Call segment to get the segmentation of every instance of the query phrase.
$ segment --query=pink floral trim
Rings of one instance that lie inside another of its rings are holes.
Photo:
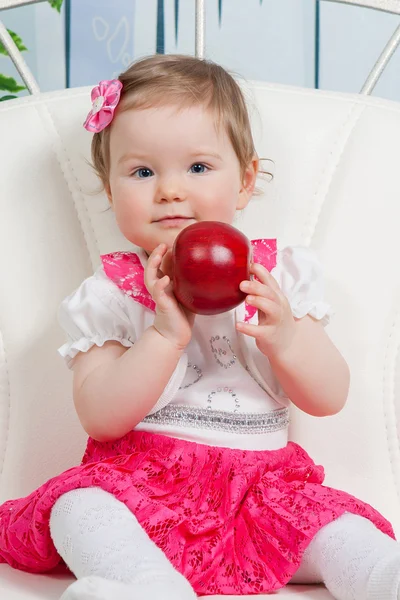
[[[153,311],[155,310],[155,304],[146,287],[144,281],[144,268],[137,254],[133,252],[115,252],[101,256],[103,266],[105,273],[119,288],[136,301]],[[261,264],[270,272],[276,265],[277,245],[276,239],[257,239],[251,241],[253,253],[253,262]],[[245,322],[250,321],[258,309],[246,304]]]
[[[137,254],[132,252],[116,252],[101,256],[103,267],[106,275],[110,279],[123,291],[128,295],[144,306],[155,312],[155,304],[146,287],[144,281],[144,269]]]

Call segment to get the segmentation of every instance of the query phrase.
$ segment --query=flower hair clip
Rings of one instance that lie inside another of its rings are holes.
[[[98,86],[94,87],[91,93],[92,107],[84,124],[85,129],[93,133],[98,133],[107,127],[113,120],[115,110],[119,102],[122,88],[122,84],[119,80],[113,79],[115,80],[104,80],[100,82]]]

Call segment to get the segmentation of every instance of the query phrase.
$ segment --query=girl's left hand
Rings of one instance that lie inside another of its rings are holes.
[[[281,291],[279,285],[266,268],[259,264],[253,263],[250,268],[250,273],[256,276],[258,280],[242,281],[239,288],[247,295],[245,301],[250,305],[258,309],[258,325],[249,324],[241,322],[237,323],[237,331],[255,338],[258,349],[268,357],[275,356],[285,351],[290,345],[295,334],[295,321],[288,301]]]

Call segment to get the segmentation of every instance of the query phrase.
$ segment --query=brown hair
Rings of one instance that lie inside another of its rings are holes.
[[[120,101],[117,111],[123,111],[135,108],[147,108],[168,103],[189,106],[196,104],[204,104],[216,114],[218,124],[224,127],[229,137],[240,164],[242,176],[256,153],[252,136],[248,112],[241,89],[231,75],[222,67],[210,61],[182,55],[156,55],[139,60],[118,77],[123,86]],[[102,131],[94,135],[92,142],[92,159],[94,167],[104,186],[107,186],[110,164],[109,144],[111,127],[107,127]]]

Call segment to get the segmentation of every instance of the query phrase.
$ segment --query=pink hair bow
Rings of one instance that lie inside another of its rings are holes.
[[[94,87],[91,93],[91,99],[93,104],[91,109],[84,124],[85,129],[94,133],[98,133],[107,127],[112,122],[115,110],[118,105],[120,99],[122,84],[119,80],[102,80],[98,86]]]

